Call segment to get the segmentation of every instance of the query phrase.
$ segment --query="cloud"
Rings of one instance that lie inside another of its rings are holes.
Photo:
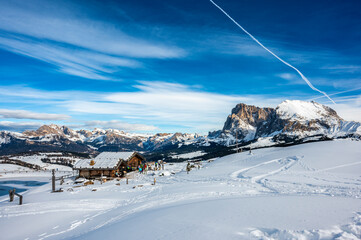
[[[330,65],[322,66],[321,69],[330,70],[330,72],[335,73],[342,73],[340,74],[347,73],[361,73],[361,66],[357,65],[341,65],[338,64],[334,65]]]
[[[72,122],[81,122],[77,127],[92,128],[96,127],[121,129],[127,131],[175,131],[200,132],[204,133],[210,130],[217,130],[222,128],[227,116],[231,113],[232,108],[237,104],[242,102],[248,104],[263,107],[274,107],[291,96],[253,94],[245,95],[232,95],[208,92],[200,86],[193,86],[176,83],[164,82],[155,82],[139,81],[130,91],[118,92],[59,91],[47,91],[18,86],[0,87],[0,101],[16,101],[17,104],[29,102],[33,106],[42,105],[55,107],[60,113],[72,116]],[[340,105],[329,105],[338,111],[340,116],[347,120],[361,120],[360,104],[356,105],[357,101],[361,102],[356,94],[354,97],[335,98]],[[304,96],[292,95],[292,99],[308,100]],[[1,98],[2,92],[7,93],[6,97]],[[64,125],[73,124],[69,122]]]
[[[277,76],[283,79],[288,80],[292,80],[296,79],[297,76],[295,74],[287,73],[280,73],[282,74],[278,74]]]
[[[19,98],[23,99],[39,100],[43,101],[47,100],[47,104],[48,103],[54,104],[59,101],[63,101],[69,99],[79,99],[98,100],[102,100],[106,95],[106,93],[87,91],[51,91],[36,89],[20,85],[14,85],[10,86],[0,86],[0,97],[1,101],[5,102],[14,100],[19,102]]]
[[[204,132],[222,128],[226,118],[236,104],[242,102],[260,106],[265,105],[264,96],[248,96],[230,95],[206,92],[201,89],[176,83],[158,82],[140,82],[135,86],[139,91],[110,93],[104,97],[104,101],[92,101],[78,100],[65,102],[63,107],[71,111],[78,113],[86,113],[103,115],[106,114],[120,116],[125,119],[136,119],[158,125],[176,125],[180,128],[187,128],[193,131],[200,131]],[[281,99],[268,99],[267,105],[280,103]],[[214,126],[210,129],[207,127]]]
[[[114,23],[92,19],[91,16],[87,16],[86,9],[76,9],[79,7],[68,3],[49,3],[45,1],[29,4],[21,1],[1,2],[0,15],[0,48],[19,54],[34,58],[54,65],[63,73],[91,79],[104,80],[114,80],[110,74],[122,68],[133,68],[142,66],[138,59],[151,58],[160,59],[179,58],[185,55],[185,51],[177,47],[164,45],[155,40],[146,39],[124,32],[119,26]],[[74,12],[82,12],[85,16],[80,17]]]
[[[1,130],[16,131],[33,130],[38,128],[43,124],[39,122],[20,122],[4,121],[0,121],[0,128]]]
[[[96,120],[92,121],[88,121],[78,127],[91,128],[97,128],[97,127],[101,128],[105,128],[116,129],[126,131],[153,131],[157,129],[157,127],[151,125],[139,124],[131,124],[129,123],[116,120],[104,121],[99,121]]]
[[[7,118],[22,119],[26,119],[45,120],[65,120],[70,118],[70,116],[62,114],[58,114],[40,113],[22,110],[16,110],[4,109],[0,109],[0,118]]]
[[[342,103],[340,103],[332,107],[338,114],[340,117],[346,120],[350,121],[354,121],[361,122],[361,105],[357,105]],[[361,97],[360,98],[361,100]]]
[[[111,73],[115,72],[123,67],[132,68],[142,67],[138,61],[120,57],[115,57],[104,54],[82,49],[72,48],[63,46],[59,46],[54,43],[37,41],[24,37],[19,37],[13,38],[0,36],[0,48],[43,61],[57,66],[58,71],[77,76],[91,79],[104,80],[111,80]]]
[[[56,107],[59,113],[64,114],[71,115],[75,121],[83,116],[87,116],[88,119],[96,120],[100,118],[112,118],[116,117],[119,121],[132,123],[130,124],[147,122],[147,125],[162,127],[169,125],[175,126],[178,130],[182,128],[190,129],[193,131],[207,131],[211,129],[195,129],[195,126],[209,125],[213,125],[215,130],[221,128],[224,122],[226,117],[237,103],[241,102],[257,104],[264,101],[255,101],[259,97],[251,96],[240,96],[206,92],[199,86],[190,86],[178,83],[160,82],[149,82],[143,81],[133,86],[134,90],[125,92],[105,92],[71,91],[50,91],[40,90],[22,86],[0,86],[0,101],[14,103],[26,103],[32,106],[43,105]]]

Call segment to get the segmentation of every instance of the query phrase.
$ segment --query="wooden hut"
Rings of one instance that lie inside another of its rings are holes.
[[[79,176],[87,178],[95,178],[103,176],[110,177],[123,176],[126,171],[134,170],[141,164],[145,161],[145,158],[137,152],[102,152],[94,159],[84,159],[79,161],[74,165],[73,169],[79,171]]]

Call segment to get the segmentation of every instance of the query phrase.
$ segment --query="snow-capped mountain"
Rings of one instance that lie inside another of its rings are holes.
[[[343,137],[361,137],[361,123],[357,122],[343,120],[333,109],[315,102],[309,102],[294,100],[286,100],[275,108],[261,108],[254,106],[247,105],[242,103],[233,108],[231,113],[227,119],[222,130],[208,135],[213,139],[229,145],[237,142],[242,143],[259,140],[267,139],[269,145],[288,143],[295,143],[303,141],[329,139]]]
[[[197,134],[171,133],[145,134],[127,133],[119,130],[111,129],[105,130],[101,129],[87,130],[74,130],[65,126],[45,125],[34,131],[27,131],[20,133],[4,131],[0,131],[0,154],[6,154],[31,151],[66,151],[90,153],[96,151],[115,151],[132,150],[152,152],[160,152],[163,158],[167,152],[171,154],[202,150],[209,153],[211,157],[228,154],[224,147],[231,146],[237,142],[242,146],[252,143],[252,147],[292,144],[329,139],[350,137],[361,138],[361,123],[343,120],[333,109],[318,103],[293,100],[286,100],[275,108],[261,108],[241,103],[236,106],[228,117],[222,130],[212,132],[207,136],[202,136]]]
[[[68,127],[52,124],[50,125],[44,125],[35,131],[25,131],[21,133],[5,131],[0,131],[0,153],[4,154],[31,151],[63,151],[86,152],[90,153],[96,151],[118,151],[127,150],[152,151],[173,146],[178,147],[183,144],[188,145],[202,137],[198,134],[166,133],[161,133],[153,135],[149,134],[142,134],[128,133],[114,129],[102,130],[104,129],[94,129],[93,131],[83,130],[73,130]]]

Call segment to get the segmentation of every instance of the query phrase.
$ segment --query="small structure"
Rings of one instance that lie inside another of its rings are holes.
[[[102,152],[94,159],[84,159],[79,161],[74,165],[73,169],[79,171],[79,176],[86,178],[111,177],[123,176],[127,172],[134,170],[145,161],[145,158],[137,152]]]

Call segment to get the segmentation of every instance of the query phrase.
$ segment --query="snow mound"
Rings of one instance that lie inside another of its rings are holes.
[[[281,119],[292,119],[300,121],[305,120],[322,119],[326,117],[331,117],[330,112],[333,110],[321,104],[314,102],[309,102],[297,100],[286,100],[276,107],[276,111],[278,115],[279,115]],[[335,118],[338,118],[337,114]]]

